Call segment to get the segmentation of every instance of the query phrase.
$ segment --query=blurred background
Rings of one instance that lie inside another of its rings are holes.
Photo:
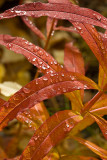
[[[14,93],[11,91],[11,87],[15,92],[23,86],[29,82],[34,79],[35,75],[37,72],[37,68],[31,64],[25,59],[23,55],[16,54],[13,52],[0,45],[0,97],[6,100]],[[55,31],[53,35],[50,40],[47,51],[61,64],[63,65],[64,53],[64,49],[65,43],[72,41],[79,49],[83,55],[85,66],[86,76],[89,77],[96,82],[98,81],[98,67],[99,69],[98,63],[95,57],[87,45],[78,33],[72,33],[61,31]],[[11,158],[17,155],[21,154],[28,142],[34,131],[30,129],[25,125],[20,124],[17,120],[13,120],[0,134],[0,160],[2,160],[3,156]],[[8,35],[23,37],[29,41],[43,48],[45,46],[44,42],[33,33],[24,23],[20,17],[16,17],[11,19],[5,19],[0,21],[0,34],[10,34]],[[60,145],[58,145],[57,149],[60,154],[69,154],[67,155],[76,154],[84,154],[88,156],[97,156],[85,147],[79,144],[71,139],[63,140]],[[67,98],[63,95],[52,98],[44,102],[48,110],[50,115],[52,115],[57,111],[71,108],[70,103]],[[86,138],[94,142],[101,147],[106,148],[107,143],[105,141],[99,129],[95,123],[93,125],[84,130],[81,134]],[[79,0],[77,3],[82,7],[86,7],[94,10],[98,12],[107,17],[107,0],[96,0],[92,1],[84,0]],[[0,14],[4,11],[22,3],[36,2],[36,0],[0,0]],[[46,17],[36,18],[38,19],[30,18],[38,28],[46,35]],[[95,93],[95,91],[85,91],[84,99],[84,103],[91,99]],[[62,20],[64,21],[59,20],[58,25],[62,25],[68,28],[71,24],[67,21]],[[98,31],[104,32],[104,30],[98,27],[97,28]],[[48,2],[45,0],[38,0],[42,2]],[[16,137],[19,133],[19,137],[17,139]],[[39,77],[43,74],[39,73]],[[3,152],[5,151],[7,155]],[[25,131],[26,128],[26,133]],[[11,147],[11,152],[10,150]]]

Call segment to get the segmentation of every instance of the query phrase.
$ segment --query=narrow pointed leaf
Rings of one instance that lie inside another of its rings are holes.
[[[107,76],[104,71],[102,67],[101,66],[100,64],[99,66],[99,72],[98,83],[99,87],[103,89],[103,88],[107,83]]]
[[[47,154],[43,159],[44,160],[59,160],[59,156],[58,152],[56,152],[53,148],[52,151]]]
[[[35,26],[31,20],[28,20],[30,19],[26,16],[22,16],[22,19],[25,24],[39,37],[44,40],[46,40],[46,39],[42,32]]]
[[[65,3],[63,4],[67,3],[66,4],[70,3],[70,0],[48,0],[49,3],[63,3],[61,4]]]
[[[51,149],[53,147],[59,143],[72,129],[75,125],[77,123],[82,119],[82,117],[78,115],[76,115],[72,112],[69,110],[66,110],[58,112],[45,121],[35,133],[31,139],[29,143],[22,154],[20,160],[25,160],[26,158],[26,157],[33,160],[39,160],[43,158]]]
[[[7,158],[7,156],[3,149],[0,147],[0,159],[3,160]]]
[[[18,156],[14,158],[8,158],[4,160],[19,160],[20,158],[20,156]]]
[[[18,120],[23,123],[27,125],[34,130],[36,130],[49,116],[49,114],[43,102],[37,104],[36,105],[28,110],[24,111],[23,113],[19,113],[17,116],[17,120]]]
[[[96,122],[99,126],[105,138],[107,139],[107,121],[101,117],[94,114],[90,114],[91,116],[92,117],[93,117]]]
[[[94,111],[92,110],[96,111],[100,109],[105,107],[106,109],[107,105],[107,94],[103,94],[97,102],[91,107],[90,111]],[[107,113],[106,111],[105,114]]]
[[[78,33],[76,29],[73,27],[72,26],[68,27],[58,26],[57,28],[56,26],[54,30],[60,30],[69,32],[73,32]]]
[[[17,16],[30,16],[34,17],[47,16],[52,18],[61,19],[65,19],[70,21],[74,21],[78,22],[87,23],[94,25],[99,26],[103,28],[107,29],[107,19],[103,16],[95,11],[86,8],[82,8],[76,5],[71,4],[53,3],[45,3],[35,2],[33,3],[32,3],[20,5],[6,11],[5,12],[0,14],[0,19],[7,18],[11,18]]]
[[[65,45],[64,54],[64,66],[67,71],[76,72],[80,73],[84,75],[85,74],[84,65],[84,61],[80,52],[73,44],[74,43],[68,43]],[[81,91],[77,91],[71,92],[69,96],[72,103],[72,110],[75,111],[80,112],[80,111],[83,107],[82,101],[84,94],[84,90],[79,90]]]
[[[5,147],[5,151],[8,157],[15,157],[17,153],[18,146],[19,138],[18,136],[15,136],[13,137],[7,142]]]
[[[85,72],[84,65],[84,61],[82,55],[79,50],[79,49],[74,46],[72,42],[71,43],[67,43],[65,46],[64,53],[64,65],[67,71],[73,72],[77,72],[83,74],[84,76]]]
[[[71,156],[64,156],[59,160],[99,160],[93,157],[89,157],[81,156],[73,155]]]
[[[84,145],[94,152],[95,153],[101,157],[107,159],[107,150],[105,150],[101,148],[95,144],[87,140],[83,139],[79,137],[73,137],[73,139],[74,139],[80,143]]]
[[[58,72],[59,71],[63,69],[61,67],[54,58],[44,50],[41,48],[37,46],[36,46],[33,44],[22,38],[18,37],[13,37],[9,35],[0,35],[0,44],[1,44],[5,46],[9,49],[19,54],[23,54],[28,60],[29,61],[34,65],[40,69],[44,74],[49,72],[52,73],[56,71]]]
[[[0,98],[0,106],[2,106],[6,101]]]
[[[13,95],[0,109],[0,129],[1,129],[6,125],[9,120],[11,120],[16,117],[17,113],[25,110],[32,107],[36,104],[44,100],[63,93],[69,92],[80,89],[98,89],[97,85],[91,80],[88,78],[78,73],[68,72],[60,72],[58,73],[52,74],[50,75],[48,74],[44,76],[34,80],[30,82]]]
[[[72,22],[73,24],[76,28],[80,34],[89,46],[90,48],[91,49],[98,60],[103,69],[106,74],[107,74],[107,54],[105,44],[104,44],[102,39],[100,35],[97,31],[92,25],[73,22]]]
[[[99,72],[98,83],[99,87],[103,89],[103,88],[107,82],[107,76],[104,71],[102,67],[101,66],[100,64],[99,66]],[[100,33],[101,37],[105,47],[105,52],[107,52],[107,35],[105,34]]]
[[[97,114],[99,116],[107,115],[107,95],[103,95],[98,102],[95,103],[90,110],[90,113],[95,114]],[[95,120],[94,119],[90,119],[89,113],[88,115],[87,113],[84,117],[84,119],[74,127],[71,133],[71,135],[75,135],[79,132],[81,131],[95,122]]]

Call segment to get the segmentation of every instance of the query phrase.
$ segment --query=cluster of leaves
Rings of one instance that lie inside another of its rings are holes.
[[[107,18],[96,12],[90,9],[80,7],[74,4],[68,0],[49,0],[49,3],[45,3],[37,2],[20,5],[5,11],[6,12],[0,14],[0,19],[11,18],[18,16],[20,16],[26,25],[40,38],[45,42],[45,47],[43,49],[22,38],[18,37],[13,37],[9,35],[0,34],[0,44],[5,46],[8,49],[13,51],[18,54],[23,54],[32,64],[38,68],[38,70],[44,74],[42,77],[36,78],[24,86],[20,90],[10,97],[8,101],[4,101],[3,99],[0,99],[0,131],[7,125],[7,123],[15,118],[19,121],[24,124],[28,123],[28,127],[31,127],[35,132],[22,154],[18,157],[12,158],[18,160],[25,160],[29,159],[33,160],[50,159],[83,159],[90,159],[96,160],[96,158],[92,157],[77,156],[77,155],[71,157],[66,155],[60,155],[56,154],[55,150],[50,150],[54,147],[69,134],[69,137],[81,143],[98,155],[104,160],[107,159],[107,151],[101,148],[95,144],[79,137],[75,136],[78,132],[82,130],[96,121],[100,128],[106,140],[107,138],[107,121],[101,117],[107,113],[107,93],[106,95],[107,87],[107,22]],[[84,62],[81,54],[79,50],[71,43],[66,43],[64,51],[64,66],[61,65],[46,51],[48,46],[49,41],[52,34],[54,30],[60,30],[72,32],[75,32],[81,35],[88,45],[96,57],[99,63],[99,71],[98,84],[89,78],[85,76]],[[72,104],[72,110],[65,110],[57,112],[50,117],[47,110],[42,102],[42,101],[58,95],[64,94],[69,99]],[[32,22],[28,17],[36,17],[47,16],[47,22],[46,26],[47,34],[47,39],[45,36]],[[84,89],[93,89],[99,92],[89,101],[85,104],[83,104]],[[59,19],[68,20],[73,26],[69,27],[57,26]],[[94,26],[98,26],[105,29],[105,33],[98,32]]]

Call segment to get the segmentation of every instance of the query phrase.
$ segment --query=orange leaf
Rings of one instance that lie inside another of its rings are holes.
[[[18,54],[23,54],[28,60],[30,62],[41,70],[44,74],[49,73],[55,73],[57,70],[57,72],[62,70],[61,66],[60,66],[54,58],[43,49],[38,46],[36,46],[28,41],[20,37],[13,37],[9,35],[0,35],[0,44],[1,44],[5,46],[9,49],[13,51]]]
[[[29,159],[36,160],[34,159],[38,160],[42,159],[51,149],[53,147],[59,143],[72,129],[75,125],[75,124],[79,122],[82,118],[80,115],[77,115],[72,112],[69,110],[65,110],[63,111],[57,112],[57,113],[50,117],[37,129],[35,133],[31,139],[29,143],[22,154],[20,160],[26,160],[26,158]]]
[[[78,49],[72,44],[74,43],[68,43],[65,45],[64,56],[64,66],[67,71],[76,72],[77,72],[84,75],[85,74],[84,65],[84,61],[82,57],[82,55]],[[83,107],[82,101],[84,94],[84,90],[79,90],[81,91],[76,91],[69,93],[71,94],[67,93],[66,96],[68,96],[72,103],[72,110],[75,111],[80,112]]]
[[[96,122],[99,126],[105,138],[107,139],[107,121],[101,117],[91,113],[90,115]]]
[[[73,22],[72,22],[73,24],[76,28],[80,34],[89,46],[90,48],[93,52],[99,62],[103,69],[106,74],[107,74],[107,61],[106,59],[107,55],[105,43],[103,41],[101,36],[94,27],[95,26],[93,26],[89,24],[85,24],[84,22],[84,24],[76,22],[77,23]]]
[[[99,160],[93,157],[78,156],[73,155],[71,156],[65,156],[60,159],[61,160]]]
[[[103,149],[91,142],[86,140],[79,137],[74,137],[73,135],[73,139],[74,139],[80,143],[84,145],[94,152],[95,153],[101,157],[107,159],[107,150],[105,150]]]
[[[104,84],[107,84],[107,77],[102,67],[101,66],[100,64],[99,67],[99,71],[98,84],[101,89],[104,89],[102,88],[106,85]]]
[[[71,43],[67,43],[65,46],[64,53],[64,65],[67,71],[73,72],[77,72],[83,74],[84,76],[85,72],[84,65],[84,61],[81,53],[78,48],[74,46],[72,42]]]
[[[36,17],[47,16],[52,18],[61,19],[66,19],[66,20],[78,22],[83,23],[87,23],[101,27],[107,29],[107,19],[103,16],[97,12],[90,9],[80,7],[71,3],[67,4],[57,3],[41,3],[39,2],[35,3],[36,2],[32,3],[20,5],[5,11],[5,12],[0,14],[0,19],[9,18],[11,18],[17,16],[29,16]],[[64,1],[65,3],[65,0]]]
[[[35,130],[49,117],[49,114],[43,102],[40,103],[36,104],[35,106],[27,110],[22,113],[19,113],[17,116],[17,120],[18,120],[23,123],[29,125],[27,126]]]
[[[6,125],[9,120],[11,120],[16,117],[17,113],[25,110],[32,107],[36,104],[43,101],[44,100],[63,93],[69,92],[80,89],[98,89],[96,83],[93,82],[93,81],[86,77],[78,73],[68,72],[60,72],[58,73],[52,74],[48,74],[32,81],[30,82],[13,95],[0,109],[0,129],[1,129]]]

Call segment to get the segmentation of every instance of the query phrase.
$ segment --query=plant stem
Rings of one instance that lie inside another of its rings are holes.
[[[104,92],[103,91],[99,91],[90,101],[85,104],[83,109],[81,110],[81,114],[84,115],[85,115],[86,112],[90,110],[90,109],[95,103],[102,95]]]
[[[51,36],[52,33],[55,20],[54,18],[52,22],[52,23],[49,34],[46,41],[45,48],[44,46],[45,52],[47,50],[48,46]]]

